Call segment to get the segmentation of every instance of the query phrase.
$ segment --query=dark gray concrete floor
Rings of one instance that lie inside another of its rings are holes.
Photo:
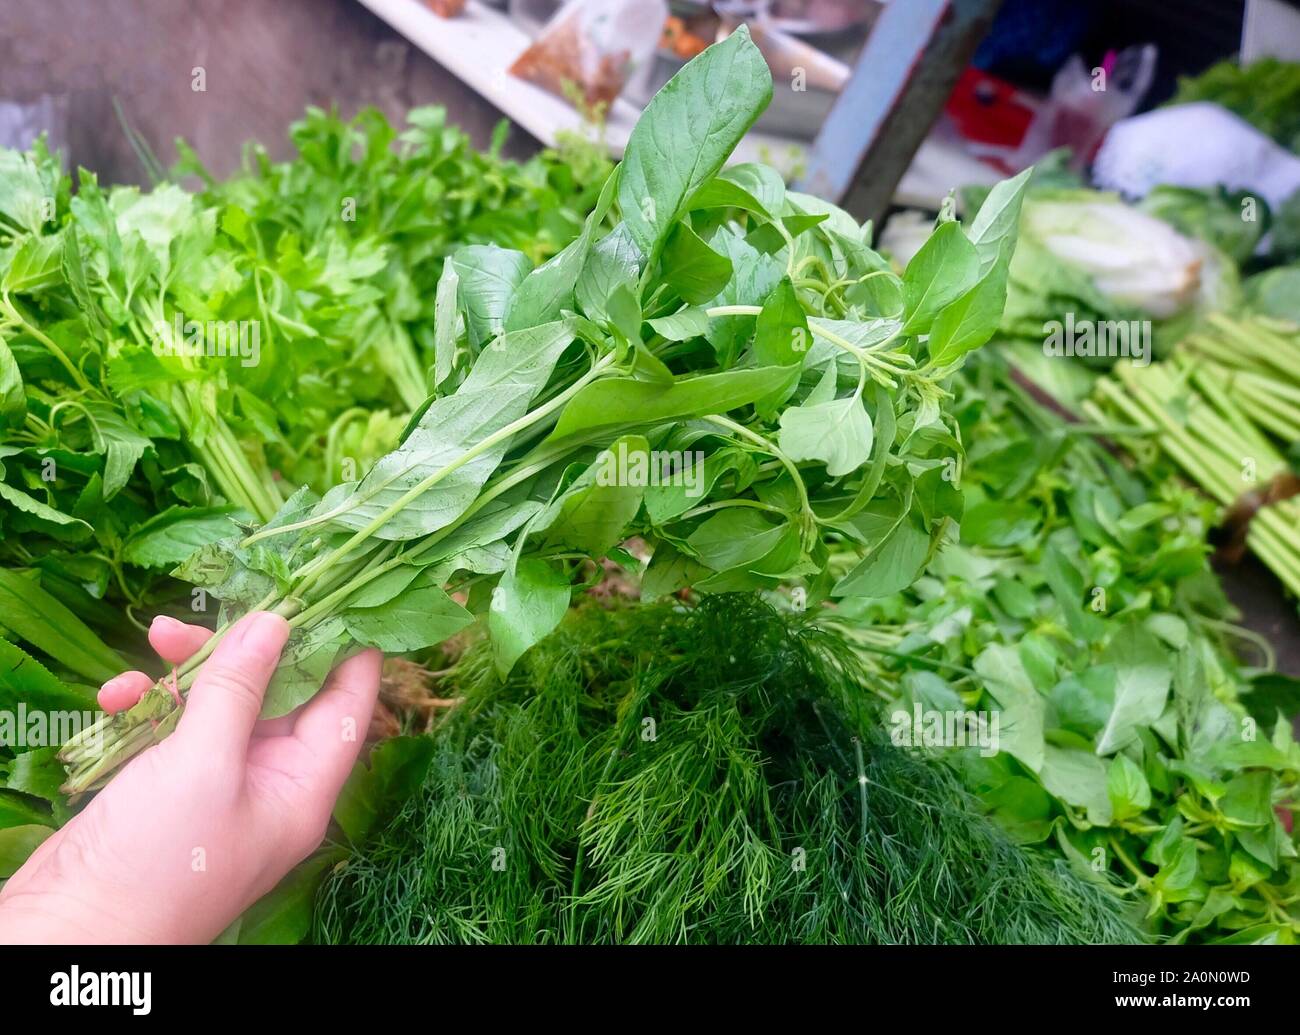
[[[1239,564],[1231,566],[1215,565],[1230,599],[1242,612],[1244,625],[1266,637],[1277,651],[1278,669],[1284,673],[1300,679],[1300,621],[1296,601],[1286,597],[1276,577],[1263,565],[1252,557],[1246,557]]]

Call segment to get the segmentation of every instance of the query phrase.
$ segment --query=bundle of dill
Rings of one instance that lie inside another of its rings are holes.
[[[1138,936],[1106,890],[1009,841],[980,811],[943,763],[894,748],[879,734],[879,718],[859,688],[857,662],[841,640],[749,596],[719,596],[690,609],[662,606],[576,611],[503,682],[495,673],[487,650],[471,649],[448,680],[464,701],[433,734],[437,748],[425,785],[375,837],[334,870],[318,895],[313,934],[317,941],[359,943],[1033,943],[1134,941]]]

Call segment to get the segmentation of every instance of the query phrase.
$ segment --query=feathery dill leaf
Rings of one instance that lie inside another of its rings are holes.
[[[1056,863],[1013,844],[979,809],[944,762],[895,749],[881,734],[874,706],[859,686],[857,660],[839,638],[748,596],[711,597],[690,611],[666,606],[578,610],[504,682],[496,675],[486,649],[470,650],[451,678],[464,703],[433,735],[438,749],[424,787],[367,846],[335,871],[318,898],[314,935],[318,941],[378,943],[862,943],[1017,943],[1134,941],[1138,936],[1111,895]]]

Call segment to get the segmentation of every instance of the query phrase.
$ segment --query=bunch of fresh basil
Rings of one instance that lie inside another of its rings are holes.
[[[772,95],[770,72],[743,28],[690,63],[648,105],[577,239],[536,269],[518,250],[475,244],[454,252],[440,274],[435,297],[433,395],[412,419],[400,445],[359,478],[318,496],[300,489],[268,523],[198,551],[179,572],[223,602],[223,627],[179,674],[182,690],[231,620],[251,609],[274,609],[290,620],[293,635],[266,697],[264,715],[284,715],[310,697],[342,655],[366,645],[397,653],[435,645],[483,616],[501,672],[556,626],[597,559],[637,563],[619,544],[637,535],[654,549],[644,580],[645,594],[756,589],[802,579],[811,598],[889,594],[911,583],[959,513],[960,430],[945,414],[943,379],[967,352],[985,342],[999,322],[1025,175],[995,188],[968,229],[945,214],[900,279],[869,246],[870,232],[832,205],[790,190],[765,166],[723,164]],[[127,758],[171,729],[178,712],[168,691],[155,687],[133,710],[110,719],[63,749],[72,793],[98,786]],[[854,569],[836,580],[826,566],[831,544],[846,544],[862,556]]]

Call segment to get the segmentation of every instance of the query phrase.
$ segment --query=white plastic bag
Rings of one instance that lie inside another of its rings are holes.
[[[1198,102],[1157,109],[1125,120],[1112,127],[1094,163],[1093,176],[1098,185],[1134,197],[1143,197],[1158,183],[1205,189],[1221,185],[1230,191],[1247,191],[1263,198],[1274,210],[1300,189],[1300,159],[1230,111],[1210,102]]]
[[[566,84],[577,91],[587,105],[609,104],[621,94],[634,71],[648,66],[669,11],[665,0],[571,0],[549,21],[535,41],[510,67],[511,73],[567,99]]]
[[[1089,70],[1078,55],[1072,56],[1054,76],[1050,97],[1036,113],[1021,143],[1010,160],[1012,168],[1025,168],[1053,149],[1068,147],[1072,152],[1071,166],[1080,171],[1087,165],[1109,127],[1133,113],[1145,95],[1153,79],[1157,60],[1157,47],[1149,44],[1127,48],[1117,54],[1109,54],[1102,66]]]

